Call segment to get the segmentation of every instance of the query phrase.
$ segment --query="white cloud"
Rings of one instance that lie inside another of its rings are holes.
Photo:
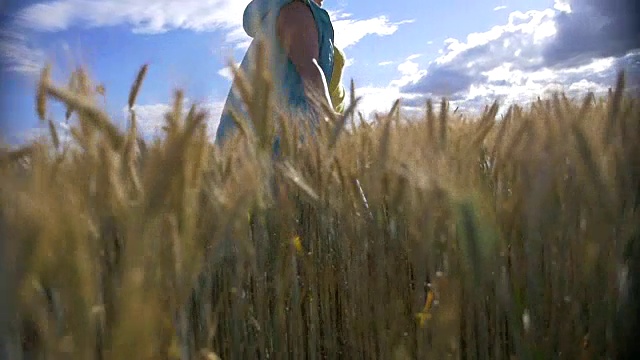
[[[555,24],[553,20],[556,13],[551,9],[540,11],[532,11],[524,12],[516,11],[511,13],[507,24],[494,26],[489,31],[469,33],[465,42],[453,38],[449,38],[444,41],[445,47],[442,51],[443,56],[439,57],[435,62],[439,64],[443,64],[451,62],[460,55],[472,49],[481,47],[485,45],[494,44],[499,40],[509,40],[510,37],[516,37],[521,40],[529,42],[532,36],[537,42],[554,35]],[[507,43],[505,47],[516,48],[526,44],[516,43]]]
[[[347,69],[349,67],[354,66],[352,65],[356,62],[355,58],[351,57],[346,57],[344,67],[344,69]]]
[[[571,13],[572,9],[570,4],[568,0],[555,0],[554,3],[554,9],[560,11],[560,12]]]
[[[241,49],[246,50],[250,45],[252,39],[244,30],[242,26],[239,25],[232,28],[226,35],[225,40],[227,43],[236,44],[236,49]]]
[[[146,135],[155,134],[165,125],[164,115],[171,110],[171,105],[163,103],[159,103],[157,104],[148,104],[144,105],[136,104],[133,108],[136,114],[136,118],[140,132]],[[122,111],[125,116],[128,114],[128,108],[124,107]]]
[[[382,61],[384,62],[379,62],[378,65],[381,66],[386,66],[391,65],[395,62],[391,61]]]
[[[580,66],[561,70],[561,72],[568,74],[595,73],[600,73],[606,71],[610,69],[614,66],[615,62],[615,58],[609,57],[610,58],[597,59],[587,64]]]
[[[390,86],[399,88],[408,84],[412,83],[416,81],[426,74],[426,70],[421,70],[419,64],[412,60],[419,58],[419,54],[410,56],[403,62],[398,65],[397,69],[401,76],[400,78],[395,80],[391,81]]]
[[[395,100],[401,97],[401,94],[399,88],[395,86],[380,87],[372,86],[367,86],[363,87],[356,87],[356,97],[362,97],[357,109],[367,118],[372,112],[384,112],[389,110]]]
[[[136,33],[156,34],[176,29],[183,29],[201,32],[203,31],[226,30],[226,42],[237,44],[238,48],[247,48],[250,40],[242,28],[242,15],[249,0],[155,0],[151,2],[147,0],[129,0],[125,2],[120,0],[57,0],[52,2],[35,4],[24,9],[18,14],[19,24],[27,28],[42,31],[60,31],[76,25],[87,27],[99,27],[126,24],[133,27],[132,31]],[[412,22],[412,19],[393,23],[385,15],[367,19],[356,19],[349,13],[328,10],[333,20],[337,45],[347,49],[368,35],[384,36],[394,34],[400,25]]]
[[[498,99],[503,104],[528,102],[540,95],[546,95],[553,91],[564,91],[570,96],[582,95],[586,90],[601,94],[614,84],[616,69],[621,66],[620,59],[613,57],[595,58],[580,66],[548,68],[544,56],[545,48],[556,39],[558,32],[557,20],[559,15],[571,11],[566,2],[556,1],[555,7],[540,11],[512,12],[506,24],[495,26],[487,31],[468,34],[465,41],[450,38],[446,40],[439,56],[423,68],[414,60],[418,57],[409,57],[397,67],[398,77],[385,86],[371,86],[356,90],[364,96],[363,109],[365,113],[372,110],[383,111],[387,110],[395,98],[402,98],[405,107],[422,107],[426,98],[430,97],[436,100],[445,95],[451,102],[453,106],[459,106],[462,110],[475,113],[486,105]]]
[[[23,34],[13,31],[3,30],[0,34],[0,53],[2,56],[3,66],[4,70],[22,73],[30,75],[38,74],[42,69],[45,63],[45,53],[40,49],[31,45]]]
[[[354,45],[366,36],[371,35],[386,36],[394,34],[398,30],[399,26],[404,24],[413,23],[415,20],[405,20],[397,22],[391,22],[386,16],[382,16],[361,20],[353,19],[351,14],[340,12],[330,12],[334,29],[336,45],[344,49]]]
[[[231,70],[227,67],[221,69],[216,73],[222,77],[231,82],[233,80],[233,76]]]
[[[39,125],[16,133],[11,135],[11,140],[18,144],[28,144],[40,140],[51,141],[51,132],[48,124],[39,124]],[[60,143],[67,143],[73,140],[70,130],[70,126],[68,124],[61,122],[53,121],[53,124]]]
[[[603,93],[607,88],[595,82],[584,79],[579,81],[571,84],[567,89],[568,92],[586,93],[588,91],[599,93]]]
[[[374,86],[356,87],[356,94],[358,97],[363,96],[358,108],[365,116],[369,116],[372,112],[385,112],[390,109],[394,101],[400,98],[414,98],[419,96],[408,95],[401,92],[401,87],[413,82],[426,74],[425,70],[420,69],[419,63],[412,61],[422,56],[419,54],[415,54],[408,57],[396,67],[401,76],[397,79],[393,80],[386,86],[380,87]],[[389,61],[378,64],[381,65],[390,65],[394,62]]]
[[[145,0],[129,0],[125,2],[118,0],[57,0],[52,2],[35,4],[24,9],[18,15],[19,23],[27,28],[44,31],[57,31],[66,29],[74,25],[79,25],[89,27],[99,27],[126,24],[133,26],[133,31],[137,33],[160,33],[175,29],[185,29],[197,31],[205,31],[223,28],[229,29],[241,25],[243,11],[250,0],[156,0],[152,2]]]
[[[497,7],[493,8],[493,11],[498,11],[503,10],[507,8],[507,6],[503,5],[501,6],[495,6]]]
[[[157,135],[165,124],[165,114],[171,110],[172,106],[165,103],[158,103],[156,104],[134,105],[134,110],[136,113],[136,118],[138,122],[139,130],[143,135],[148,136]],[[197,108],[207,110],[208,114],[207,132],[212,140],[214,137],[222,111],[224,103],[217,101],[208,101]],[[128,108],[122,110],[126,117],[128,113]],[[189,108],[185,108],[184,115],[188,113]],[[184,102],[188,104],[188,99]]]
[[[570,95],[582,94],[586,91],[592,91],[596,93],[602,93],[607,90],[609,85],[595,80],[599,77],[605,77],[613,64],[613,59],[608,60],[597,60],[592,63],[580,68],[564,69],[555,71],[545,68],[529,72],[514,68],[512,64],[505,64],[484,73],[487,77],[487,81],[483,83],[472,84],[465,99],[480,99],[484,98],[487,103],[500,98],[505,103],[527,102],[536,96],[549,93],[556,90],[563,91]],[[607,62],[611,66],[606,66]]]
[[[552,8],[541,11],[511,12],[507,24],[494,26],[487,31],[468,34],[466,41],[451,38],[445,40],[441,55],[430,64],[425,75],[417,81],[405,87],[404,91],[454,98],[466,95],[467,98],[473,98],[486,93],[489,89],[505,83],[513,83],[515,79],[521,79],[540,69],[543,62],[542,49],[546,41],[554,36],[556,32],[554,18],[556,13]],[[529,88],[518,88],[511,86],[511,91],[525,91]],[[503,95],[500,91],[493,92]]]
[[[372,86],[356,87],[356,96],[361,98],[357,111],[361,112],[366,120],[372,120],[375,113],[385,114],[389,111],[396,100],[401,99],[402,109],[411,111],[424,106],[422,96],[403,94],[398,86],[389,85],[387,86]]]
[[[403,75],[412,75],[418,72],[419,66],[420,65],[408,59],[404,62],[398,65],[398,71]]]

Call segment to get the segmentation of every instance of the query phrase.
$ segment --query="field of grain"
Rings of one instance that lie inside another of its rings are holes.
[[[623,73],[607,96],[567,99],[562,93],[500,112],[498,104],[489,104],[481,117],[471,120],[450,109],[446,100],[427,103],[424,120],[406,121],[398,105],[372,123],[361,122],[357,109],[357,88],[351,87],[351,105],[344,117],[331,118],[301,144],[299,122],[271,115],[268,78],[262,70],[243,78],[241,89],[251,117],[237,121],[243,131],[224,149],[215,149],[207,135],[208,114],[184,103],[184,93],[176,91],[173,110],[166,115],[163,137],[145,142],[137,130],[135,111],[131,110],[128,129],[121,131],[100,107],[100,93],[83,69],[74,72],[68,86],[53,84],[46,68],[38,88],[35,111],[50,125],[51,135],[19,149],[3,149],[0,155],[0,275],[1,358],[14,359],[627,359],[635,358],[640,266],[640,104],[624,90]],[[52,100],[67,105],[72,136],[61,136],[46,115]],[[130,90],[129,107],[133,109],[138,91],[144,91],[145,66]],[[275,128],[281,141],[279,154],[273,155],[272,144]]]

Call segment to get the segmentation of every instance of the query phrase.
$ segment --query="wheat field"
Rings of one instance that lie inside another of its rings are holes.
[[[241,132],[223,149],[215,148],[207,135],[208,113],[185,103],[185,93],[176,90],[172,110],[166,114],[163,136],[146,142],[138,131],[134,106],[148,69],[143,65],[130,91],[128,128],[121,130],[99,105],[102,91],[81,67],[72,74],[68,85],[55,85],[50,79],[50,67],[43,69],[34,108],[51,133],[20,148],[4,148],[0,154],[0,226],[2,339],[0,349],[9,359],[635,359],[640,267],[640,107],[637,98],[625,92],[623,72],[607,96],[570,99],[561,93],[501,112],[497,103],[489,104],[481,117],[470,119],[450,109],[447,100],[425,103],[425,118],[407,121],[397,101],[390,112],[367,124],[358,111],[357,90],[352,82],[350,106],[343,117],[329,116],[314,135],[297,142],[308,130],[270,110],[270,80],[263,68],[239,76],[240,91],[249,110],[249,118],[236,117]],[[61,136],[47,114],[52,101],[64,103],[71,126],[70,136]],[[272,153],[273,135],[280,136],[280,152]]]

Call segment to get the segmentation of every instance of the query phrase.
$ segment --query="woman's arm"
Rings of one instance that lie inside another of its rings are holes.
[[[330,109],[333,109],[327,81],[321,69],[317,63],[317,59],[319,55],[318,29],[310,9],[303,3],[298,0],[286,5],[281,10],[277,22],[277,29],[278,35],[289,58],[296,68],[304,83],[311,91],[305,89],[305,95],[309,98],[316,96],[320,96],[322,100],[326,102]]]

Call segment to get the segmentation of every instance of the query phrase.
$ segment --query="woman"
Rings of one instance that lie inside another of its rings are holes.
[[[316,124],[321,110],[312,105],[309,99],[313,93],[320,94],[322,101],[339,112],[344,108],[344,90],[340,82],[344,59],[343,54],[334,48],[334,30],[328,14],[321,6],[323,0],[253,0],[245,9],[243,19],[244,30],[253,40],[239,68],[244,72],[249,74],[256,54],[258,41],[264,39],[268,56],[267,61],[274,87],[274,105],[294,117],[298,113],[309,114],[308,118]],[[235,131],[235,124],[228,111],[233,108],[238,113],[247,116],[245,107],[236,91],[235,82],[228,94],[217,131],[215,141],[219,146]],[[327,79],[331,82],[331,91]]]

